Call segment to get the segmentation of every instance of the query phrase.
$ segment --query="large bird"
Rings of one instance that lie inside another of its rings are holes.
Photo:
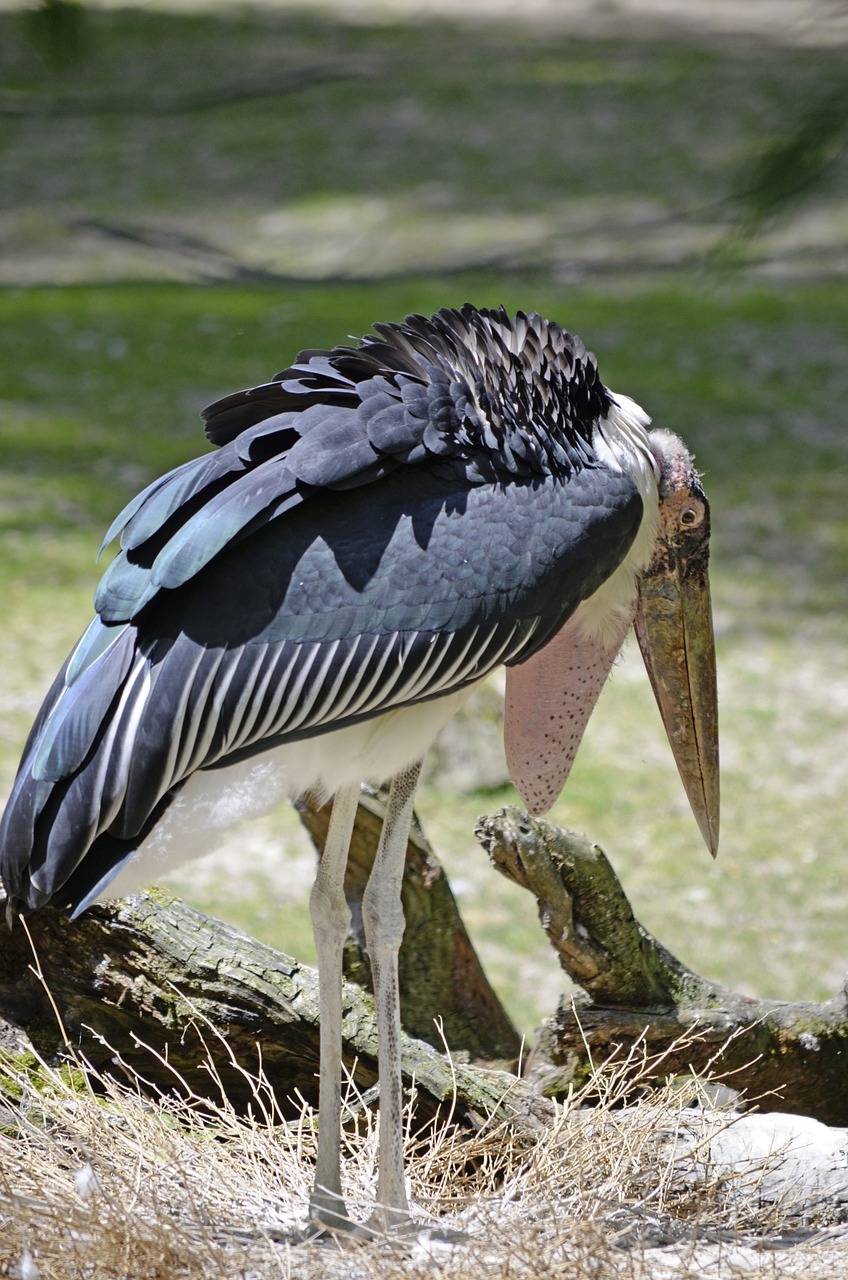
[[[409,1216],[402,1160],[397,954],[403,931],[400,882],[420,763],[430,742],[480,680],[506,665],[505,745],[511,778],[534,814],[547,810],[561,791],[592,708],[631,625],[635,627],[674,754],[696,819],[712,853],[719,837],[715,669],[708,582],[709,510],[689,452],[678,438],[655,430],[637,404],[601,384],[595,359],[575,337],[536,315],[465,307],[380,325],[357,345],[304,353],[269,383],[225,397],[204,412],[207,436],[219,448],[156,480],[125,508],[106,535],[121,545],[95,593],[96,615],[56,679],[32,729],[0,830],[0,868],[11,918],[49,903],[75,916],[99,897],[118,896],[211,845],[218,829],[305,791],[335,797],[329,834],[310,901],[320,975],[321,1013],[320,1132],[310,1217],[328,1226],[351,1229],[339,1177],[342,946],[350,922],[342,882],[361,779],[391,780],[385,825],[362,910],[379,1014],[380,1148],[375,1223],[394,1227]]]

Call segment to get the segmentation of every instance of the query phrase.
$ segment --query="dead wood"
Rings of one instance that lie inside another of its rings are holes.
[[[589,841],[511,808],[480,821],[477,834],[499,871],[535,894],[542,924],[567,974],[580,987],[543,1026],[529,1061],[530,1081],[450,1062],[422,1038],[439,1043],[433,1020],[442,1017],[446,1042],[473,1055],[504,1059],[515,1051],[516,1037],[473,952],[442,870],[419,829],[411,835],[404,886],[407,927],[401,965],[405,1025],[422,1037],[404,1036],[403,1067],[406,1085],[417,1090],[418,1114],[425,1121],[450,1105],[459,1120],[475,1126],[490,1114],[521,1132],[535,1131],[545,1104],[533,1088],[555,1097],[586,1081],[594,1065],[639,1045],[645,1050],[634,1058],[641,1084],[646,1083],[645,1059],[656,1062],[656,1074],[709,1073],[754,1099],[767,1095],[769,1108],[799,1112],[833,1125],[848,1124],[848,990],[823,1003],[767,1001],[740,995],[689,970],[639,924],[606,856]],[[218,1087],[205,1064],[208,1055],[233,1105],[248,1109],[254,1093],[247,1073],[261,1067],[284,1109],[297,1110],[302,1098],[315,1102],[319,1060],[318,983],[314,969],[166,896],[156,893],[93,908],[73,924],[48,909],[28,918],[38,966],[23,927],[0,932],[0,1013],[25,1029],[42,1055],[50,1061],[72,1048],[103,1073],[123,1063],[161,1091],[187,1086],[199,1095],[214,1096]],[[367,984],[367,959],[359,944],[361,898],[383,820],[380,798],[362,799],[346,886],[355,919],[349,969]],[[345,986],[345,1055],[353,1080],[363,1093],[376,1083],[376,1025],[371,995],[350,981]],[[326,828],[327,811],[307,806],[301,816],[320,848]]]
[[[248,1074],[262,1070],[284,1113],[298,1114],[302,1099],[316,1103],[319,1059],[318,977],[315,970],[168,896],[156,892],[95,906],[74,923],[47,908],[28,918],[40,976],[23,926],[0,931],[0,1012],[25,1029],[37,1050],[50,1062],[71,1051],[103,1074],[121,1075],[121,1061],[156,1091],[181,1092],[184,1084],[200,1097],[220,1097],[206,1062],[210,1057],[228,1099],[238,1110],[249,1110],[255,1091]],[[416,1093],[416,1117],[422,1122],[451,1110],[457,1121],[476,1129],[486,1121],[508,1123],[517,1133],[535,1133],[548,1104],[524,1084],[503,1072],[478,1070],[453,1062],[423,1042],[405,1034],[402,1047],[404,1083]],[[346,982],[344,1000],[345,1063],[359,1091],[366,1092],[377,1080],[377,1028],[372,997],[357,986]]]
[[[476,832],[497,870],[536,896],[541,922],[567,975],[582,989],[576,998],[563,998],[554,1016],[543,1025],[528,1068],[551,1097],[586,1079],[591,1066],[642,1042],[651,1058],[660,1054],[662,1075],[710,1072],[753,1100],[768,1094],[767,1108],[812,1116],[831,1125],[848,1125],[848,986],[823,1003],[761,1000],[736,993],[691,971],[638,923],[613,869],[600,848],[584,838],[510,807],[481,820]]]

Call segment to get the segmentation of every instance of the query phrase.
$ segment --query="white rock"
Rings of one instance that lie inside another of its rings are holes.
[[[782,1209],[803,1217],[824,1214],[830,1219],[848,1217],[848,1129],[829,1127],[812,1118],[785,1113],[753,1113],[734,1117],[715,1113],[711,1120],[714,1129],[701,1149],[695,1152],[696,1158],[714,1173],[736,1175],[731,1187],[735,1194],[766,1204],[780,1204]]]

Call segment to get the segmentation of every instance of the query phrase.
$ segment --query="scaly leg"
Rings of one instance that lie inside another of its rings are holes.
[[[363,900],[363,920],[374,985],[378,1024],[379,1106],[379,1161],[376,1206],[372,1224],[383,1231],[398,1226],[410,1220],[403,1163],[403,1132],[398,971],[398,954],[405,924],[401,902],[401,888],[407,845],[420,766],[418,762],[398,773],[392,781],[381,839]]]
[[[310,900],[310,906],[319,975],[320,1030],[319,1116],[318,1149],[313,1189],[309,1209],[311,1220],[332,1228],[349,1229],[353,1226],[348,1216],[341,1189],[340,1158],[342,1036],[342,955],[351,917],[344,893],[344,877],[360,789],[358,784],[341,789],[335,796],[328,833]]]

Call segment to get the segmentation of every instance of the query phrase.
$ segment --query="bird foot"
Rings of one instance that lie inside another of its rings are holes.
[[[295,1234],[300,1242],[366,1243],[379,1241],[403,1244],[432,1243],[438,1246],[458,1243],[466,1238],[464,1233],[456,1229],[433,1223],[427,1224],[415,1221],[408,1210],[377,1204],[366,1222],[358,1222],[351,1218],[341,1195],[325,1191],[313,1192],[309,1207],[309,1220],[303,1229]]]
[[[366,1224],[369,1230],[373,1232],[375,1238],[381,1236],[406,1234],[418,1230],[418,1224],[414,1222],[408,1209],[390,1207],[384,1204],[377,1203]]]
[[[330,1209],[310,1207],[310,1219],[302,1234],[302,1239],[315,1241],[335,1239],[339,1242],[369,1243],[378,1241],[397,1240],[416,1234],[420,1228],[408,1215],[392,1214],[390,1218],[384,1212],[374,1213],[366,1222],[358,1222],[349,1217],[343,1207]]]
[[[468,1235],[459,1229],[417,1222],[408,1215],[401,1221],[396,1217],[389,1227],[384,1216],[375,1214],[366,1222],[360,1223],[336,1211],[331,1216],[319,1217],[313,1209],[310,1214],[310,1219],[303,1228],[293,1231],[289,1229],[282,1233],[266,1229],[265,1234],[276,1240],[284,1240],[290,1244],[332,1245],[343,1250],[348,1246],[357,1246],[378,1243],[416,1252],[423,1249],[426,1254],[441,1255],[444,1250],[467,1241]]]
[[[365,1228],[350,1217],[342,1195],[324,1191],[315,1191],[311,1197],[309,1207],[309,1220],[304,1231],[304,1239],[324,1238],[335,1233],[341,1233],[350,1238],[371,1238],[364,1234]]]

